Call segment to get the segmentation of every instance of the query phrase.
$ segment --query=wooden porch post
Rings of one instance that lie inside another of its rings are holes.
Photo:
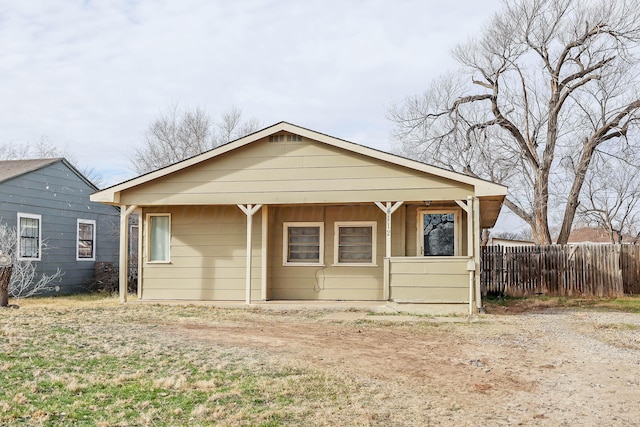
[[[126,205],[120,205],[120,227],[119,262],[119,295],[120,303],[126,303],[127,299],[128,279],[128,241],[129,237],[128,216],[138,207],[135,205],[128,206]]]
[[[390,202],[386,202],[384,203],[376,201],[375,203],[386,215],[386,228],[385,258],[388,259],[391,257],[391,249],[392,243],[391,239],[392,235],[391,232],[392,220],[391,222],[392,214],[405,202],[401,201],[398,201],[394,203]],[[388,300],[390,296],[390,282],[388,278],[390,265],[390,262],[385,262],[384,266],[386,267],[383,273],[387,278],[384,283],[383,294],[383,299]]]
[[[267,293],[268,279],[267,281],[268,269],[268,264],[267,260],[268,254],[268,206],[264,205],[262,208],[262,233],[261,276],[261,300],[266,301],[268,296]]]
[[[467,224],[467,255],[469,259],[467,262],[467,270],[469,273],[469,292],[468,296],[469,300],[469,316],[473,315],[474,286],[475,280],[475,274],[474,247],[474,211],[473,200],[471,196],[467,196],[466,204],[462,201],[456,199],[456,203],[466,212]]]
[[[478,197],[473,197],[474,229],[474,236],[476,236],[474,243],[474,257],[476,272],[475,282],[476,292],[476,303],[478,312],[482,311],[481,291],[480,286],[480,273],[479,269],[480,263],[480,239],[481,235],[480,218],[480,205]]]
[[[247,242],[246,265],[246,304],[251,304],[251,281],[252,247],[252,221],[253,215],[263,206],[259,204],[255,205],[248,204],[247,206],[241,205],[237,205],[245,214],[247,218]]]

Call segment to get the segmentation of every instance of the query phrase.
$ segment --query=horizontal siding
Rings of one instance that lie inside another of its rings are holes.
[[[279,144],[260,141],[214,158],[204,163],[148,183],[124,191],[121,195],[121,202],[128,204],[145,204],[149,205],[172,204],[192,205],[213,203],[220,204],[257,203],[314,203],[359,202],[388,199],[389,191],[393,192],[395,200],[450,200],[454,198],[465,198],[473,193],[473,188],[440,177],[405,168],[334,147],[311,141]]]
[[[293,289],[279,290],[272,291],[272,299],[279,300],[341,300],[364,301],[376,301],[381,299],[380,293],[376,291],[370,290],[366,291],[350,289],[332,290],[328,290],[321,293],[313,292],[315,291],[309,289],[291,288]]]
[[[365,300],[381,300],[383,296],[383,262],[385,243],[385,214],[374,205],[286,207],[270,207],[270,237],[269,244],[270,286],[269,299]],[[377,222],[376,247],[377,253],[376,260],[377,266],[344,266],[332,265],[334,261],[334,223],[341,221],[373,221]],[[283,266],[283,223],[296,221],[303,222],[324,222],[325,266]]]
[[[171,262],[167,264],[143,263],[142,275],[143,279],[143,299],[192,299],[245,301],[246,217],[237,206],[206,207],[196,206],[193,207],[162,207],[145,209],[142,216],[146,220],[146,213],[171,213]],[[252,279],[252,298],[259,298],[259,291],[261,271],[260,264],[261,235],[260,230],[260,214],[254,216],[254,228],[256,232],[254,238]],[[146,260],[146,239],[143,239],[143,260]]]
[[[64,274],[57,290],[48,294],[82,292],[92,288],[95,261],[76,261],[77,219],[96,220],[96,261],[118,263],[118,246],[119,211],[114,207],[89,201],[89,197],[95,190],[60,161],[40,169],[0,183],[0,219],[12,228],[16,226],[17,212],[41,215],[42,238],[44,243],[42,260],[37,262],[37,274],[51,275],[59,268]]]
[[[429,258],[392,259],[390,264],[390,299],[398,301],[418,301],[422,302],[465,303],[469,301],[469,274],[465,267],[469,258],[435,257]]]

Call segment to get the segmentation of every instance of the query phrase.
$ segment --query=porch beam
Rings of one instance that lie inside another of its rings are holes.
[[[246,304],[251,304],[251,278],[252,256],[252,222],[253,216],[262,206],[261,204],[251,205],[253,204],[243,205],[238,204],[238,206],[246,216],[247,220],[247,241],[246,264],[246,291],[245,298]]]
[[[128,241],[129,237],[128,220],[130,214],[137,209],[137,205],[120,205],[120,232],[119,255],[119,297],[120,303],[127,303],[128,275]]]
[[[455,200],[456,203],[468,214],[469,214],[470,208],[470,204],[469,199],[470,197],[467,198],[467,203],[466,203],[461,200]]]

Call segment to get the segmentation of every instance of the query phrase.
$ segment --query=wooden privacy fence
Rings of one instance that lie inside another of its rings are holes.
[[[640,294],[640,246],[634,245],[594,244],[575,245],[517,246],[516,247],[490,246],[482,247],[481,272],[481,288],[484,295],[493,294],[512,296],[539,295],[617,297],[627,294]]]

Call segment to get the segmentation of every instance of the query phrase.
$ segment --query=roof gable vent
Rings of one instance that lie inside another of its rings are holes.
[[[280,134],[274,135],[270,135],[269,138],[269,142],[300,142],[303,140],[302,136],[294,134],[282,133]]]

